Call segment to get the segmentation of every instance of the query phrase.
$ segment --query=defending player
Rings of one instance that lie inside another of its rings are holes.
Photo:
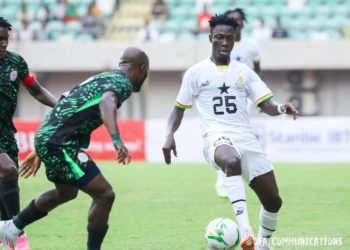
[[[14,136],[16,131],[12,120],[17,104],[17,98],[20,84],[24,85],[31,95],[40,102],[53,108],[57,101],[55,97],[51,94],[37,82],[35,78],[29,71],[26,61],[19,55],[13,52],[7,50],[10,32],[12,28],[11,24],[0,16],[0,106],[0,171],[0,206],[1,220],[7,220],[18,214],[20,207],[18,180],[18,150],[16,141]],[[25,234],[21,235],[16,249],[29,249]]]
[[[230,60],[230,54],[234,43],[233,39],[236,25],[234,19],[221,15],[216,15],[210,19],[210,33],[209,38],[212,45],[212,53],[210,57],[191,67],[185,72],[175,106],[169,118],[166,139],[163,148],[164,159],[167,164],[171,164],[171,151],[177,156],[174,134],[180,126],[185,110],[192,107],[194,101],[199,113],[204,142],[204,155],[207,161],[217,169],[221,169],[226,175],[225,186],[240,229],[242,238],[241,247],[250,250],[254,249],[254,239],[248,216],[245,190],[242,175],[259,198],[262,204],[260,215],[260,226],[258,236],[259,243],[270,237],[276,229],[278,217],[278,212],[282,204],[279,194],[271,162],[261,148],[251,128],[247,111],[247,99],[251,99],[264,113],[274,116],[284,113],[292,115],[295,120],[299,112],[290,104],[278,104],[271,100],[273,95],[270,90],[254,71],[247,66],[234,60]],[[267,245],[260,245],[258,249],[269,249]]]
[[[261,55],[260,48],[257,42],[253,39],[242,35],[242,29],[244,28],[244,24],[247,20],[246,14],[243,9],[239,8],[227,11],[223,14],[226,16],[235,19],[238,25],[235,32],[234,43],[234,48],[231,52],[230,59],[236,60],[245,64],[255,71],[259,76],[260,72],[260,57]],[[217,195],[220,197],[227,197],[227,194],[225,186],[225,174],[221,170],[217,170],[217,178],[215,186]],[[247,103],[248,113],[251,107],[252,102],[248,99]]]
[[[3,242],[7,242],[8,249],[12,249],[18,235],[25,226],[44,217],[56,207],[77,197],[79,189],[87,194],[93,199],[88,215],[88,233],[87,250],[99,250],[108,228],[108,219],[115,197],[111,186],[99,170],[95,163],[82,149],[89,145],[91,132],[104,123],[112,139],[115,149],[118,154],[117,159],[119,163],[129,163],[130,157],[127,149],[121,139],[116,121],[117,117],[117,110],[122,104],[134,92],[139,92],[142,85],[148,74],[149,68],[148,56],[141,50],[133,46],[124,51],[120,61],[118,70],[101,73],[86,80],[62,97],[54,109],[46,116],[35,137],[35,146],[37,154],[45,164],[47,178],[55,184],[55,188],[47,191],[34,200],[12,220],[0,221],[0,236]],[[40,165],[40,161],[34,154],[23,163],[21,170],[21,175],[35,173]]]

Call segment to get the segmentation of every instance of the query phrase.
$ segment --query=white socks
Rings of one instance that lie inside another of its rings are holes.
[[[262,207],[261,206],[260,213],[260,223],[257,241],[258,243],[263,245],[268,244],[269,240],[276,229],[277,224],[278,220],[278,212],[276,213],[272,213],[267,211]]]
[[[225,184],[227,191],[228,196],[231,202],[234,212],[235,213],[237,222],[240,229],[242,238],[244,238],[250,234],[251,234],[251,228],[249,223],[247,207],[246,202],[246,196],[244,184],[242,178],[242,176],[229,176],[231,177],[226,177]]]
[[[217,173],[217,178],[216,185],[220,186],[224,186],[225,185],[225,181],[226,175],[222,170],[218,170],[216,171]]]

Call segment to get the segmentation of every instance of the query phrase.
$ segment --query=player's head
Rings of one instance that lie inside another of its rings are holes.
[[[2,17],[0,17],[0,61],[5,55],[5,53],[8,45],[9,39],[9,31],[12,30],[12,26],[7,20]]]
[[[125,49],[119,63],[119,67],[122,71],[126,73],[129,79],[133,86],[133,92],[139,92],[143,83],[147,77],[148,76],[149,68],[149,60],[147,54],[142,50],[138,48],[134,47],[130,47],[126,49]]]
[[[210,29],[210,33],[209,38],[212,45],[212,59],[219,63],[226,64],[229,62],[230,54],[234,44],[234,37],[235,31],[237,24],[234,19],[228,17],[222,14],[220,15],[214,15],[209,21]]]
[[[246,14],[243,9],[239,8],[234,8],[236,9],[226,11],[224,14],[226,16],[235,19],[238,25],[238,28],[236,30],[237,33],[240,33],[242,28],[244,27],[244,23],[247,21],[247,17]]]

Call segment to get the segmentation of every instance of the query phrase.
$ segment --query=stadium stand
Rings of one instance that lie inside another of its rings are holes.
[[[300,1],[282,0],[212,0],[210,12],[221,13],[229,9],[238,7],[243,8],[247,13],[249,19],[243,32],[250,33],[259,18],[263,18],[267,26],[271,28],[275,26],[276,16],[280,17],[282,26],[288,30],[289,38],[296,39],[334,39],[349,38],[350,16],[350,0],[304,0]],[[82,19],[87,12],[93,0],[71,0],[67,2],[73,5],[78,17],[73,23],[63,21],[63,23],[53,17],[48,21],[47,28],[51,34],[52,39],[59,39],[67,36],[79,40],[104,39],[116,41],[132,41],[137,39],[137,32],[144,24],[146,19],[152,19],[152,5],[155,0],[128,0],[120,1],[120,6],[111,17],[103,17],[98,21],[103,24],[98,27],[97,36],[82,32]],[[152,27],[159,30],[159,41],[199,41],[207,39],[207,35],[196,32],[197,26],[197,16],[196,1],[182,0],[165,0],[168,13],[166,20],[151,20]],[[52,17],[59,2],[66,2],[65,0],[0,0],[1,14],[11,22],[16,30],[21,29],[21,23],[19,19],[22,3],[26,4],[28,14],[20,14],[36,17],[30,23],[29,27],[35,31],[39,30],[40,24],[37,15],[42,6],[46,4]],[[296,2],[300,5],[292,4]]]
[[[85,33],[83,27],[83,22],[84,18],[88,13],[89,8],[93,5],[94,1],[92,0],[43,0],[39,1],[35,0],[0,0],[1,15],[8,20],[13,26],[15,35],[15,39],[18,39],[18,35],[22,28],[22,19],[29,21],[29,28],[36,34],[41,28],[41,21],[46,20],[46,29],[49,34],[48,39],[56,40],[65,37],[74,40],[90,40],[99,38],[96,34],[104,34],[104,22],[106,21],[103,16],[98,17],[98,22],[97,29],[101,29],[94,35]]]
[[[282,26],[288,30],[289,38],[296,39],[339,39],[344,37],[348,37],[348,29],[345,27],[350,27],[350,1],[342,0],[310,0],[300,1],[299,5],[293,4],[293,1],[283,0],[242,0],[238,1],[230,0],[213,0],[211,11],[214,13],[221,13],[229,9],[239,7],[244,9],[248,15],[248,21],[243,32],[250,33],[253,27],[259,18],[263,18],[267,26],[273,28],[276,23],[276,16],[280,17]],[[196,1],[180,0],[166,0],[169,14],[167,20],[163,22],[154,21],[153,24],[160,32],[160,41],[176,40],[185,41],[200,41],[206,39],[208,35],[196,32],[197,22],[196,18],[197,14],[196,6]],[[129,41],[135,39],[137,31],[144,23],[143,19],[151,16],[150,4],[153,2],[149,0],[143,1],[129,0],[122,3],[122,8],[115,14],[113,22],[106,37],[109,39],[115,39],[123,41]]]

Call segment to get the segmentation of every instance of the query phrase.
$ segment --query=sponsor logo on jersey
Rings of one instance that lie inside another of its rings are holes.
[[[238,79],[235,83],[235,85],[238,89],[242,89],[244,87],[245,81],[243,76],[241,74]]]
[[[210,82],[208,81],[204,81],[206,82],[202,82],[201,85],[203,87],[209,86]]]
[[[16,70],[12,70],[10,73],[10,79],[11,81],[15,81],[17,79],[18,73]]]

